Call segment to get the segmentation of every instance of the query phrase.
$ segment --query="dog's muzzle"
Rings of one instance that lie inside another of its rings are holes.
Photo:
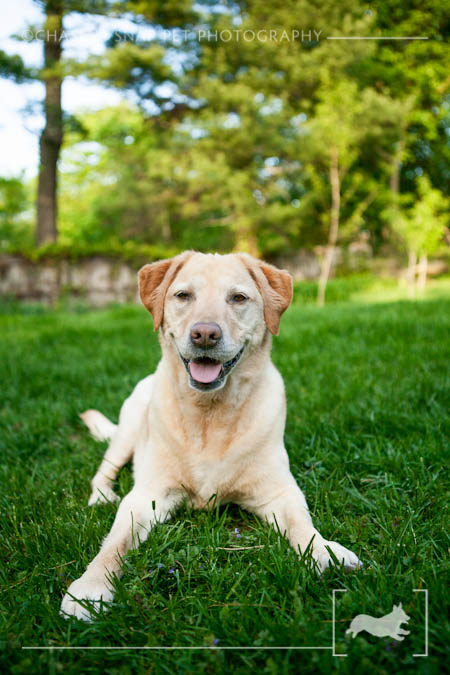
[[[209,391],[220,388],[224,383],[227,376],[239,361],[243,353],[245,344],[232,359],[224,363],[209,357],[203,356],[189,360],[180,355],[189,376],[189,383],[192,388],[201,391]]]

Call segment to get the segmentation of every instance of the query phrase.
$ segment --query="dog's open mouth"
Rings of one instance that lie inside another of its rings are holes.
[[[216,380],[220,375],[223,367],[221,363],[205,357],[197,360],[193,360],[189,361],[189,371],[194,380],[203,384],[208,384]]]
[[[223,383],[225,378],[240,359],[244,350],[243,346],[236,355],[230,360],[224,363],[214,359],[204,356],[189,360],[181,357],[188,373],[190,377],[190,383],[192,387],[204,391],[218,388]]]

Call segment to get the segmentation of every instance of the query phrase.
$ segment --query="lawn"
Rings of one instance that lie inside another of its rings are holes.
[[[20,673],[148,673],[248,673],[411,672],[442,673],[449,658],[447,541],[445,535],[448,481],[450,299],[441,297],[413,303],[401,301],[372,304],[337,303],[322,310],[297,302],[282,320],[280,337],[274,340],[273,359],[285,378],[288,400],[286,442],[294,475],[305,492],[319,531],[355,551],[365,564],[364,570],[349,575],[337,568],[320,577],[297,560],[284,537],[233,505],[204,514],[183,508],[170,524],[156,527],[145,544],[128,555],[113,607],[90,625],[60,618],[59,607],[65,587],[82,573],[112,524],[116,506],[88,507],[89,482],[106,446],[90,439],[77,414],[93,406],[116,420],[120,405],[137,381],[156,368],[160,350],[147,313],[141,307],[114,307],[100,311],[54,311],[14,306],[0,318],[2,372],[1,431],[1,584],[3,672]],[[402,643],[362,633],[353,640],[344,633],[355,614],[384,615],[400,602],[410,617],[410,634]],[[209,647],[211,649],[149,650],[22,650],[24,646],[119,647],[160,646]],[[429,590],[429,657],[412,657],[425,649],[425,593],[413,589]],[[334,656],[331,649],[277,649],[281,647],[332,647],[332,599],[335,588],[335,651],[348,657]],[[131,487],[130,467],[121,472],[117,488],[122,497]]]

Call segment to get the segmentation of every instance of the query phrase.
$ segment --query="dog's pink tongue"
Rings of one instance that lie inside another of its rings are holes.
[[[221,364],[214,364],[196,363],[193,361],[189,361],[189,369],[192,377],[195,380],[202,383],[210,383],[216,380],[220,373],[221,369]]]

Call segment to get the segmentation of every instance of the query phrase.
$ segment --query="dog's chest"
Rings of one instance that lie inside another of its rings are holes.
[[[207,458],[197,457],[191,459],[190,465],[188,489],[194,504],[197,508],[206,508],[212,504],[216,500],[222,503],[233,500],[236,495],[237,480],[239,472],[239,462],[229,457],[223,458]]]
[[[171,458],[171,477],[177,486],[183,486],[190,496],[195,505],[201,508],[206,506],[215,494],[220,501],[237,501],[236,497],[247,489],[246,485],[252,482],[249,473],[249,456],[266,434],[269,421],[263,420],[249,440],[249,429],[256,424],[255,397],[248,397],[242,401],[238,396],[231,402],[221,402],[208,406],[187,406],[174,399],[168,399],[173,404],[155,412],[159,413],[154,425],[159,432],[154,444],[154,448],[164,448],[164,456]]]

